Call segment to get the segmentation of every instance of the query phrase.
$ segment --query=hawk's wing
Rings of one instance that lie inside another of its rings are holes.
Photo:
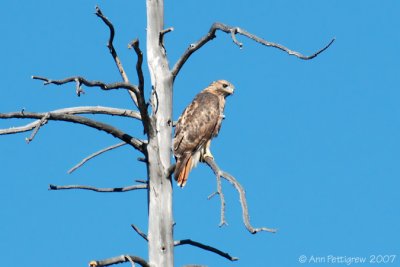
[[[220,119],[220,109],[218,96],[208,92],[200,92],[195,98],[189,106],[184,111],[179,119],[175,129],[174,146],[174,154],[177,162],[174,174],[176,179],[178,180],[178,184],[181,185],[185,182],[192,166],[192,156],[204,146],[215,134],[216,129]]]

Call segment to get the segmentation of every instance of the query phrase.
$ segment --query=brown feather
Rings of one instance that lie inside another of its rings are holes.
[[[205,149],[206,144],[210,142],[212,138],[218,135],[221,125],[225,103],[225,97],[233,92],[233,86],[225,81],[219,81],[213,83],[197,95],[190,105],[184,110],[177,123],[175,130],[175,134],[173,142],[173,148],[176,164],[174,176],[179,186],[183,187],[186,183],[189,174],[191,170],[196,164],[199,158],[198,153],[202,153]],[[223,87],[224,84],[229,84],[230,87],[227,86]]]

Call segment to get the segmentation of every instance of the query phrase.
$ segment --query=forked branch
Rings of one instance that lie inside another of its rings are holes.
[[[73,114],[73,115],[80,114],[102,114],[114,116],[118,116],[134,118],[140,120],[141,118],[139,113],[134,111],[124,109],[120,109],[108,107],[96,106],[83,106],[79,107],[67,108],[51,111],[48,113]],[[33,131],[30,137],[25,140],[30,143],[36,135],[38,131],[42,126],[48,122],[47,116],[43,117],[43,118],[19,127],[13,127],[5,129],[0,129],[0,135],[7,134],[12,134],[29,131],[33,129]]]
[[[102,19],[102,20],[108,27],[110,31],[110,34],[107,45],[115,63],[124,82],[129,83],[129,80],[127,75],[124,69],[121,61],[118,56],[116,51],[113,45],[114,35],[115,37],[115,30],[113,25],[109,19],[105,16],[104,16],[102,12],[98,6],[96,6],[96,16],[97,16]],[[138,108],[139,108],[140,103],[138,101],[138,92],[130,92],[130,95],[133,101]]]
[[[226,33],[231,35],[233,42],[240,47],[244,45],[236,39],[236,34],[242,35],[261,44],[269,47],[273,47],[281,50],[289,54],[297,57],[304,60],[309,60],[314,58],[318,55],[324,51],[333,43],[335,39],[333,39],[323,48],[309,56],[306,56],[298,52],[292,50],[284,46],[277,43],[270,42],[259,37],[239,27],[234,27],[221,23],[214,23],[211,27],[208,33],[195,43],[190,45],[188,48],[178,60],[174,66],[172,70],[172,74],[174,78],[177,76],[180,70],[191,55],[198,50],[204,45],[216,37],[216,31],[219,30]]]
[[[258,228],[254,228],[250,223],[247,202],[245,195],[245,191],[241,185],[233,176],[228,173],[221,170],[215,162],[213,158],[209,157],[205,157],[203,160],[206,162],[213,171],[217,178],[221,177],[225,179],[231,183],[239,193],[240,202],[242,207],[242,215],[245,226],[249,232],[253,234],[257,233],[261,231],[265,231],[273,233],[275,233],[277,229],[273,229],[264,227]]]
[[[142,70],[143,55],[139,47],[139,41],[137,40],[128,46],[132,46],[137,54],[138,58],[136,66],[139,83],[137,90],[133,91],[129,91],[131,97],[135,104],[138,108],[140,112],[145,133],[150,133],[151,129],[150,121],[147,110],[147,106],[144,95],[144,78]],[[115,30],[113,25],[109,19],[104,15],[98,6],[96,6],[96,15],[109,27],[110,33],[109,39],[107,45],[111,54],[124,82],[130,84],[128,77],[125,71],[114,47],[113,42],[115,34]]]
[[[29,112],[21,111],[23,112],[0,113],[0,119],[34,119],[41,120],[44,118],[49,121],[51,120],[58,121],[63,121],[75,123],[85,125],[92,128],[108,133],[132,146],[136,149],[142,152],[144,151],[145,142],[134,137],[110,125],[84,117],[80,116],[73,115],[65,113],[54,113],[50,112],[44,113],[39,113]],[[1,134],[10,134],[15,133],[15,131],[2,130]],[[25,126],[24,130],[25,129],[32,127],[32,123],[28,125],[30,127]]]
[[[141,258],[137,256],[126,255],[122,255],[120,256],[119,256],[103,260],[95,261],[91,261],[89,264],[90,267],[100,267],[123,263],[127,262],[131,262],[134,267],[134,263],[136,263],[144,267],[150,267],[149,263],[142,258]]]
[[[88,190],[98,192],[103,192],[107,193],[114,192],[125,192],[134,190],[147,189],[149,189],[148,188],[147,184],[132,185],[132,186],[113,188],[98,188],[90,186],[80,185],[71,185],[59,186],[51,184],[49,186],[49,190],[66,190],[75,189]]]

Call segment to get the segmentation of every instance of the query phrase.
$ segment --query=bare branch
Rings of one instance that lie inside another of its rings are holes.
[[[116,116],[128,117],[138,119],[136,120],[141,120],[141,118],[140,114],[136,111],[131,111],[133,110],[114,108],[110,107],[98,106],[83,106],[79,107],[76,107],[59,109],[51,112],[56,113],[77,114],[102,114]]]
[[[248,211],[247,201],[245,195],[245,191],[241,185],[233,176],[228,173],[223,171],[218,167],[213,158],[209,157],[205,157],[203,160],[207,163],[217,177],[222,177],[230,182],[235,188],[238,191],[242,208],[242,213],[243,221],[247,229],[250,233],[254,234],[261,231],[265,231],[273,233],[275,233],[277,229],[273,229],[264,227],[258,228],[254,228],[250,223],[250,221]]]
[[[220,176],[217,175],[216,177],[217,181],[217,191],[212,194],[207,198],[210,199],[216,195],[218,194],[220,197],[221,207],[220,216],[220,222],[219,227],[221,227],[225,225],[227,225],[227,223],[225,219],[225,199],[224,195],[222,191],[222,187],[221,180]]]
[[[69,170],[68,173],[69,174],[70,174],[82,166],[88,161],[93,158],[101,154],[119,147],[126,145],[125,141],[105,148],[92,154],[85,158],[80,162]]]
[[[173,27],[169,27],[169,28],[162,30],[159,35],[159,41],[160,45],[164,47],[164,35],[168,33],[173,31],[174,29]]]
[[[144,77],[142,68],[143,60],[143,54],[139,46],[139,41],[140,40],[136,39],[129,44],[128,43],[128,48],[133,48],[137,56],[137,58],[136,69],[139,83],[138,88],[138,96],[139,106],[138,106],[141,116],[144,118],[143,123],[145,133],[148,133],[150,129],[150,123],[148,114],[147,109],[147,104],[145,103],[144,90]]]
[[[90,267],[99,267],[108,266],[121,263],[128,262],[132,262],[137,263],[143,267],[150,267],[149,263],[142,258],[141,258],[137,256],[125,255],[123,255],[99,261],[91,261],[89,264]]]
[[[112,192],[125,192],[135,190],[143,189],[147,189],[149,187],[148,186],[144,184],[128,186],[127,187],[109,188],[98,188],[90,186],[78,185],[71,185],[59,186],[51,184],[49,186],[49,190],[62,190],[77,189],[88,190],[98,192],[103,192],[107,193]]]
[[[131,226],[136,232],[138,234],[144,239],[147,241],[148,241],[148,238],[146,234],[141,231],[138,227],[133,224],[131,224]]]
[[[237,261],[238,259],[237,257],[233,257],[227,253],[213,247],[194,241],[190,239],[186,239],[182,240],[179,240],[174,242],[174,246],[189,245],[191,245],[217,254],[231,261]]]
[[[116,116],[129,117],[134,118],[140,120],[141,118],[139,112],[124,109],[120,109],[107,107],[97,106],[84,106],[78,107],[59,109],[59,110],[50,111],[50,113],[71,114],[102,114]],[[13,127],[5,129],[0,129],[0,135],[5,134],[11,134],[29,131],[38,127],[40,127],[44,124],[42,119],[40,119],[23,126],[17,127]],[[45,121],[47,124],[47,119]],[[33,138],[31,136],[29,139]],[[35,135],[38,132],[36,131]]]
[[[36,121],[30,123],[26,125],[18,127],[12,127],[5,129],[0,129],[0,135],[12,134],[29,131],[33,129],[39,125],[40,124],[40,120],[36,120]]]
[[[149,134],[152,130],[150,121],[147,110],[147,105],[144,96],[144,78],[142,70],[143,55],[139,47],[139,42],[138,39],[136,43],[135,40],[132,45],[138,57],[136,68],[138,73],[139,84],[139,88],[133,91],[129,91],[131,97],[135,104],[138,108],[140,112],[145,133]],[[108,18],[104,16],[102,12],[98,6],[96,6],[96,15],[101,18],[104,23],[108,26],[110,31],[110,35],[107,46],[114,60],[124,82],[129,84],[129,80],[115,49],[113,45],[115,30],[113,25]]]
[[[110,36],[107,45],[111,54],[124,82],[129,83],[129,80],[120,60],[115,49],[113,45],[114,36],[115,34],[115,30],[113,24],[109,21],[107,17],[104,16],[102,12],[98,6],[96,6],[96,16],[97,16],[102,19],[102,20],[109,28],[110,32]],[[132,91],[134,92],[129,92],[132,99],[136,106],[139,108],[140,103],[138,101],[138,92],[136,91]]]
[[[180,70],[190,56],[204,45],[216,37],[216,31],[219,30],[231,35],[233,42],[240,47],[244,46],[236,38],[236,34],[239,34],[249,38],[261,44],[269,47],[273,47],[281,50],[289,54],[297,57],[304,60],[309,60],[315,57],[324,51],[333,43],[335,39],[331,40],[328,45],[311,55],[309,56],[305,56],[298,52],[292,50],[282,45],[275,43],[267,41],[239,27],[234,27],[221,23],[214,23],[211,27],[208,33],[195,43],[190,45],[188,48],[178,60],[174,66],[172,70],[172,74],[174,78],[177,76]]]
[[[136,39],[127,45],[129,49],[134,49],[135,52],[138,58],[136,66],[136,69],[139,83],[138,87],[140,92],[143,93],[144,87],[144,77],[142,68],[143,58],[143,54],[139,46],[139,39]]]
[[[110,125],[80,116],[73,115],[69,114],[48,112],[48,113],[19,112],[18,112],[13,112],[9,113],[0,113],[0,119],[22,118],[41,119],[47,116],[47,120],[64,121],[85,125],[105,132],[112,135],[117,138],[129,144],[139,151],[143,152],[144,150],[145,142],[133,137],[126,133]],[[13,131],[4,131],[0,134],[9,134],[14,133]]]
[[[167,28],[161,31],[160,33],[161,41],[163,37],[166,33],[172,32],[174,29],[173,27],[168,27],[170,28]]]
[[[66,83],[75,82],[77,85],[77,95],[80,96],[80,94],[84,91],[80,88],[82,84],[87,86],[90,87],[98,87],[102,89],[103,90],[126,89],[134,93],[138,92],[138,88],[128,82],[119,82],[107,84],[100,81],[90,81],[82,77],[78,76],[70,77],[60,80],[54,80],[43,77],[37,76],[32,76],[32,79],[40,80],[44,81],[44,85],[52,84],[59,85],[68,84]]]

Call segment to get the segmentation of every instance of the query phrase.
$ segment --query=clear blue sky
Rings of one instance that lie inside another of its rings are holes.
[[[165,37],[170,64],[174,63],[189,44],[204,35],[214,21],[240,26],[268,40],[281,43],[308,55],[323,46],[333,37],[338,38],[330,49],[312,61],[304,61],[239,37],[244,44],[243,50],[236,47],[227,34],[218,33],[218,37],[193,56],[184,67],[176,81],[174,95],[174,113],[176,119],[197,92],[214,80],[224,78],[236,85],[236,94],[228,99],[225,120],[219,137],[213,142],[212,149],[218,164],[238,178],[246,189],[252,222],[256,226],[277,227],[278,234],[261,233],[251,236],[243,226],[237,192],[225,181],[227,227],[219,228],[219,199],[206,200],[216,187],[214,175],[206,166],[200,166],[192,172],[185,189],[174,188],[175,239],[189,238],[215,246],[241,259],[237,262],[229,262],[215,255],[189,246],[176,248],[176,266],[193,263],[215,266],[320,266],[314,263],[299,264],[299,256],[326,256],[366,257],[368,261],[371,255],[398,255],[393,266],[400,265],[400,195],[400,100],[400,68],[398,52],[400,45],[400,1],[277,1],[206,1],[166,1],[166,26],[176,29]],[[89,154],[119,141],[106,134],[77,125],[53,122],[42,128],[33,142],[27,146],[24,140],[30,133],[0,137],[0,212],[0,252],[3,266],[85,266],[91,259],[101,259],[122,254],[134,254],[147,258],[147,244],[129,228],[132,222],[147,232],[146,195],[144,191],[119,194],[103,194],[86,191],[47,191],[48,184],[79,184],[107,187],[129,185],[136,179],[145,178],[145,167],[136,161],[137,153],[126,146],[97,158],[72,175],[65,174],[68,169]],[[109,29],[93,14],[96,3],[113,22],[117,30],[115,45],[133,81],[136,56],[125,48],[137,36],[145,46],[145,1],[39,1],[5,1],[0,11],[1,53],[0,113],[19,110],[42,111],[81,105],[98,105],[132,108],[125,92],[103,92],[89,87],[81,98],[76,97],[73,84],[60,87],[43,85],[30,79],[31,74],[59,78],[75,75],[112,82],[120,78],[106,47]],[[119,119],[98,117],[134,134],[140,133],[140,123]],[[24,121],[0,121],[0,128],[22,125]],[[146,66],[146,91],[150,87]]]

